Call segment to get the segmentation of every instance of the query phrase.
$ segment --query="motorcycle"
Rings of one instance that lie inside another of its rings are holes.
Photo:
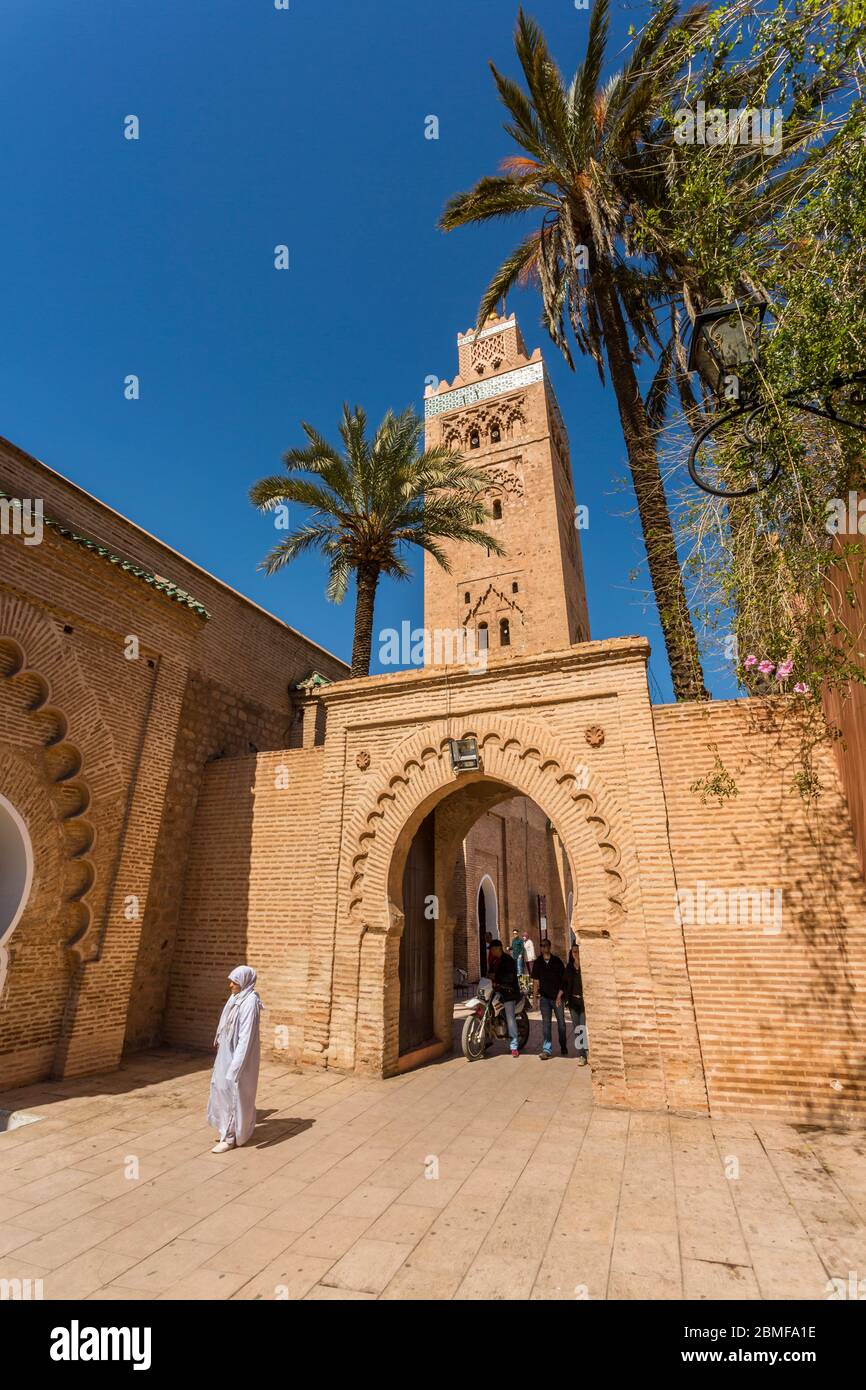
[[[509,1040],[508,1025],[504,1009],[499,1005],[498,1012],[494,1006],[494,990],[490,979],[481,979],[477,988],[475,1010],[465,1019],[462,1035],[462,1051],[467,1060],[472,1061],[480,1059],[496,1039]],[[527,995],[521,993],[519,1000],[515,1004],[518,1048],[521,1052],[528,1041],[530,1029]]]

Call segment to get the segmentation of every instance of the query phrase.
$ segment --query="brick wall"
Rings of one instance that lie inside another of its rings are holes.
[[[697,706],[655,707],[654,712],[678,891],[695,895],[683,899],[686,948],[710,1103],[715,1111],[757,1107],[810,1117],[848,1117],[866,1110],[866,996],[866,887],[860,875],[851,826],[829,748],[819,757],[820,775],[825,789],[816,806],[808,807],[791,784],[798,767],[798,739],[787,702],[738,701]],[[714,766],[714,747],[737,784],[737,797],[704,806],[689,786]],[[730,893],[749,889],[768,893],[762,904]]]
[[[35,848],[35,876],[29,903],[8,944],[8,967],[0,1010],[0,1087],[56,1075],[86,1074],[116,1067],[126,1037],[134,1047],[159,1038],[199,780],[208,757],[284,746],[296,737],[288,688],[315,669],[335,679],[347,673],[344,664],[8,442],[0,440],[0,489],[13,496],[42,500],[45,515],[186,589],[211,612],[209,621],[50,527],[35,547],[14,534],[0,536],[0,789],[26,819]],[[126,658],[130,635],[140,643],[136,659]]]
[[[269,710],[193,672],[186,687],[175,755],[159,835],[146,914],[143,921],[126,1034],[127,1047],[146,1047],[162,1041],[164,1016],[186,872],[186,858],[182,850],[192,842],[201,782],[213,759],[249,757],[251,748],[283,748],[290,742],[291,714]]]
[[[258,988],[266,1007],[262,1035],[264,1049],[293,1057],[301,1055],[307,1015],[307,977],[310,948],[310,912],[324,754],[320,748],[273,752],[212,763],[205,770],[192,834],[190,855],[172,965],[164,1041],[184,1047],[209,1047],[227,994],[226,976],[237,964],[250,963],[258,970]]]
[[[11,495],[43,499],[45,515],[65,523],[190,592],[211,613],[211,622],[202,624],[196,640],[195,667],[230,690],[240,686],[248,699],[276,708],[285,708],[287,681],[305,677],[314,667],[333,680],[346,674],[346,666],[324,649],[231,588],[66,479],[0,437],[0,488]],[[30,582],[38,582],[38,552],[42,547],[30,547]],[[72,565],[75,548],[64,542],[68,564]],[[137,584],[140,602],[147,591],[146,586]],[[161,607],[167,600],[156,598]]]
[[[485,773],[479,789],[501,776],[507,790],[533,800],[557,827],[575,872],[589,1011],[595,1018],[596,1095],[607,1103],[699,1109],[706,1101],[681,932],[670,913],[673,885],[664,802],[645,673],[646,642],[623,639],[576,646],[556,653],[491,658],[486,672],[424,670],[339,683],[322,694],[329,713],[312,924],[317,947],[308,985],[311,1003],[304,1058],[373,1072],[394,1069],[399,1000],[390,970],[400,943],[396,932],[399,889],[393,884],[423,813],[437,806],[437,834],[443,807],[455,795],[453,824],[459,831],[457,794],[469,796],[473,779],[455,781],[447,753],[447,739],[473,730],[484,739]],[[452,920],[437,922],[444,961]],[[450,880],[459,843],[447,868]],[[335,864],[340,886],[334,893]]]
[[[0,736],[0,788],[27,825],[35,859],[40,868],[23,915],[8,945],[8,978],[0,1013],[0,1089],[15,1086],[48,1074],[53,1063],[68,986],[68,969],[63,948],[63,920],[64,879],[67,865],[62,832],[52,801],[52,786],[31,750],[13,751]],[[4,705],[0,701],[0,721]]]
[[[862,873],[866,878],[866,685],[852,683],[844,701],[835,690],[826,695],[824,705],[829,722],[841,731],[842,737],[835,745],[835,754],[854,829]],[[866,668],[866,584],[863,557],[851,555],[842,559],[841,565],[831,572],[830,596],[837,618],[844,622],[855,639],[853,651],[861,653],[861,664]],[[862,508],[866,502],[865,496],[859,500]]]

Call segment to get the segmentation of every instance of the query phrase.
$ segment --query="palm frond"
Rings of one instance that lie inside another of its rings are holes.
[[[480,303],[475,326],[480,329],[500,301],[526,274],[532,268],[537,266],[540,239],[540,232],[532,232],[515,249],[498,268],[485,290]]]
[[[267,555],[259,568],[270,574],[274,574],[300,555],[313,549],[320,549],[332,540],[334,535],[332,528],[324,525],[309,525],[282,539]]]

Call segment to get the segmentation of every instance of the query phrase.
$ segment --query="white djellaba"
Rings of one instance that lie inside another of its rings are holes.
[[[214,1041],[218,1049],[213,1071],[207,1114],[208,1123],[219,1131],[219,1141],[212,1152],[223,1152],[246,1143],[252,1136],[256,1121],[256,1094],[260,1061],[259,1018],[263,1005],[255,989],[257,972],[249,966],[239,966],[227,978],[239,986],[239,992],[231,994],[223,1010]]]

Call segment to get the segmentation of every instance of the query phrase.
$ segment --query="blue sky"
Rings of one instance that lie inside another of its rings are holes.
[[[515,73],[512,36],[517,0],[293,0],[287,12],[267,0],[4,0],[0,24],[5,63],[0,99],[5,215],[0,233],[4,321],[0,400],[0,432],[340,656],[351,655],[352,603],[327,604],[324,566],[313,556],[271,579],[255,569],[275,538],[272,523],[252,510],[245,495],[252,480],[278,469],[282,450],[301,441],[301,418],[333,437],[342,401],[362,402],[371,418],[422,400],[425,375],[456,375],[456,333],[470,327],[485,280],[522,231],[506,224],[443,235],[434,225],[447,197],[493,169],[509,150],[486,61]],[[587,360],[570,373],[538,325],[538,302],[531,292],[511,297],[529,347],[545,351],[571,440],[576,497],[590,508],[590,528],[582,534],[593,636],[649,635],[653,697],[670,699],[670,682],[655,613],[642,602],[645,578],[628,579],[643,557],[631,495],[619,485],[627,469],[614,401]],[[582,55],[588,15],[567,0],[534,0],[527,8],[541,23],[562,66],[571,71]],[[376,627],[422,622],[421,555],[412,584],[381,585]],[[609,67],[647,6],[613,3]],[[274,270],[276,244],[290,247],[291,270]],[[124,139],[124,116],[139,116],[140,140]],[[124,399],[124,378],[140,377],[140,400]],[[425,117],[439,117],[439,140],[424,139]],[[710,673],[716,694],[730,693],[727,682]]]

